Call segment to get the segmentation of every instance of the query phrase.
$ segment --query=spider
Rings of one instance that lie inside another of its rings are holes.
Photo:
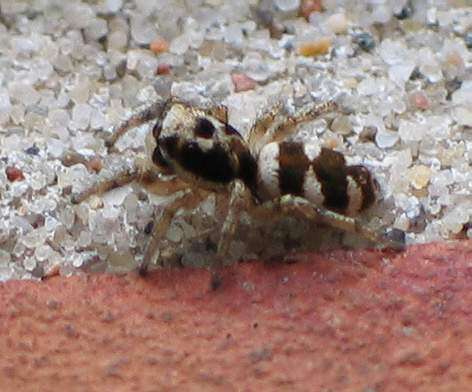
[[[155,223],[139,271],[143,276],[156,257],[160,241],[164,236],[176,212],[181,208],[194,208],[211,192],[226,193],[229,197],[228,209],[217,248],[218,258],[223,258],[227,253],[238,223],[241,211],[245,210],[261,218],[273,216],[275,212],[297,216],[349,232],[353,232],[375,243],[396,249],[404,248],[404,233],[399,230],[371,230],[354,217],[375,203],[379,185],[364,165],[348,165],[342,153],[316,145],[284,140],[301,123],[309,121],[337,109],[336,102],[312,103],[300,109],[292,115],[285,115],[281,102],[260,114],[256,119],[246,139],[228,122],[227,107],[220,105],[197,107],[174,98],[155,103],[131,117],[116,128],[105,143],[108,148],[112,149],[116,141],[129,130],[152,120],[156,121],[145,141],[148,159],[144,162],[136,161],[132,169],[123,171],[108,179],[100,181],[79,193],[72,195],[72,203],[79,203],[91,196],[136,181],[157,195],[170,195],[178,192],[179,196],[167,207],[159,221]]]

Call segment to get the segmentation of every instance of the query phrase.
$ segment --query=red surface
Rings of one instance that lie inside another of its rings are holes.
[[[99,275],[67,278],[55,277],[45,282],[13,281],[0,285],[0,391],[158,391],[163,390],[194,391],[231,390],[252,391],[464,391],[472,389],[472,241],[413,247],[401,254],[374,252],[336,252],[320,255],[306,255],[294,264],[243,263],[224,270],[221,287],[215,291],[210,290],[208,271],[187,269],[159,271],[143,279],[134,274],[123,276]]]

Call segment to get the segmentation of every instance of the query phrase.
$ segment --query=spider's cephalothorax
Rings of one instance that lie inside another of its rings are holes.
[[[151,120],[157,121],[145,140],[150,163],[119,174],[114,178],[98,183],[73,198],[77,203],[91,195],[137,180],[158,195],[166,195],[180,191],[180,196],[167,208],[154,229],[141,266],[141,272],[145,272],[157,251],[160,239],[164,236],[175,212],[182,207],[192,208],[197,205],[208,192],[221,192],[229,194],[229,205],[218,246],[218,252],[222,257],[226,254],[237,224],[241,210],[245,209],[254,214],[269,216],[275,211],[299,216],[348,231],[355,232],[375,242],[394,248],[402,248],[404,244],[404,234],[396,229],[389,232],[371,230],[352,217],[371,206],[375,202],[378,189],[377,183],[367,168],[361,165],[347,165],[345,157],[341,153],[316,145],[284,140],[285,136],[294,130],[299,123],[311,120],[327,112],[332,112],[337,107],[334,102],[310,105],[289,116],[283,113],[280,105],[258,116],[246,139],[228,123],[227,109],[223,106],[197,107],[172,99],[165,102],[159,102],[134,116],[117,128],[106,144],[110,147],[129,129]]]
[[[168,167],[183,180],[189,184],[213,191],[220,191],[233,181],[239,178],[256,196],[257,178],[257,164],[246,143],[239,133],[228,123],[222,112],[208,113],[200,109],[193,108],[180,103],[175,103],[163,112],[163,121],[156,124],[152,132],[152,139],[149,143],[153,148],[151,155],[153,163],[159,167]]]

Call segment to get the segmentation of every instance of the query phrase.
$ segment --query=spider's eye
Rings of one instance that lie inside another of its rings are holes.
[[[204,138],[208,139],[212,137],[215,131],[215,128],[212,122],[207,119],[203,117],[197,119],[196,125],[194,130],[195,136]]]
[[[158,166],[165,168],[169,167],[169,165],[167,161],[163,157],[159,147],[156,147],[154,150],[152,157],[152,162]]]

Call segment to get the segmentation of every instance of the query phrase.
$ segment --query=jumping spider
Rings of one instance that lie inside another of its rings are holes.
[[[334,101],[306,106],[291,116],[284,115],[281,103],[258,116],[250,131],[246,140],[228,122],[227,108],[223,106],[196,107],[175,99],[154,103],[145,110],[134,115],[115,129],[106,143],[107,148],[112,148],[117,140],[130,129],[153,120],[157,121],[145,140],[149,158],[146,163],[137,162],[132,170],[126,170],[109,179],[98,182],[82,192],[73,195],[72,202],[79,203],[92,195],[137,181],[150,191],[158,195],[168,195],[179,192],[180,196],[165,210],[161,218],[155,225],[140,268],[140,273],[144,275],[157,252],[159,242],[166,233],[175,213],[182,207],[195,208],[209,192],[222,192],[229,195],[228,209],[217,248],[218,257],[226,256],[242,210],[246,210],[259,217],[271,217],[275,212],[291,214],[350,232],[354,232],[376,243],[397,249],[404,248],[404,233],[398,230],[376,231],[370,229],[352,217],[367,209],[375,202],[379,186],[366,167],[361,165],[347,165],[345,158],[341,153],[317,145],[283,140],[300,123],[312,120],[325,113],[334,111],[337,107]]]

